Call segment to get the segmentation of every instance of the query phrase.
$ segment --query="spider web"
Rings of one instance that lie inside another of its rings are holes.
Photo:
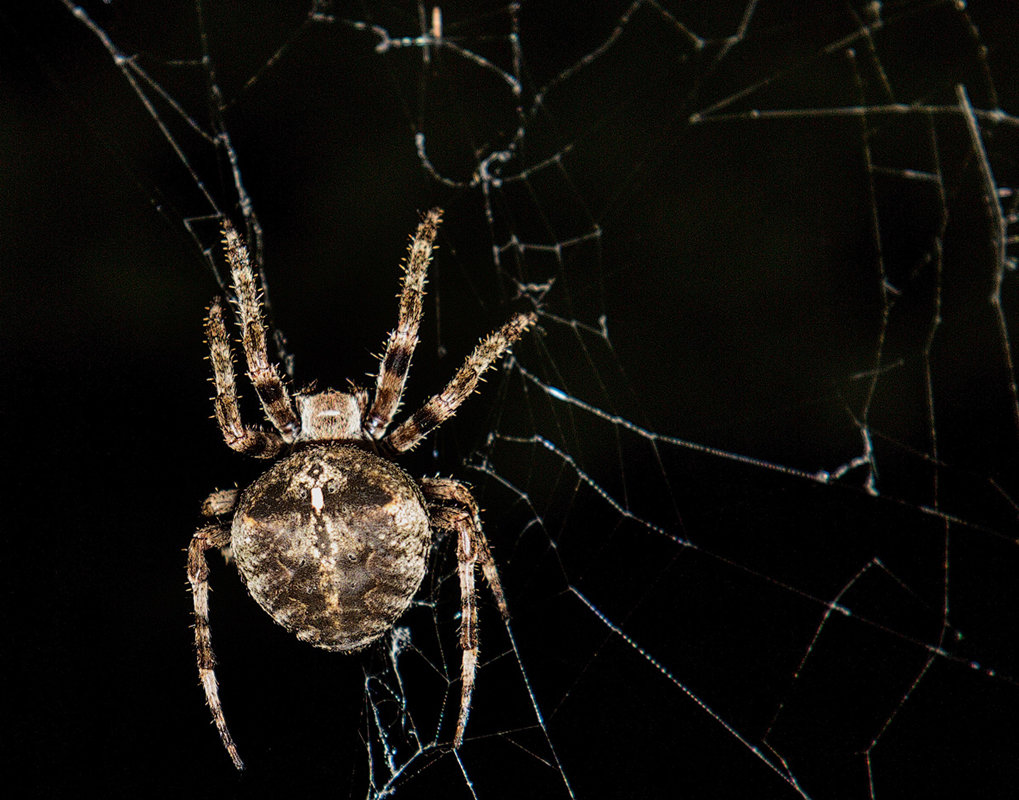
[[[957,785],[969,796],[999,796],[1018,779],[1016,576],[1019,572],[1019,403],[1013,354],[1018,298],[1014,259],[1019,140],[1016,9],[964,2],[678,3],[269,4],[241,8],[201,0],[172,12],[143,3],[63,3],[45,27],[77,42],[74,59],[42,56],[137,198],[150,204],[220,283],[218,219],[244,217],[265,275],[281,354],[297,384],[362,375],[393,320],[397,259],[418,210],[441,204],[446,214],[405,412],[439,388],[477,338],[519,308],[538,309],[541,328],[407,467],[417,474],[453,474],[475,485],[513,616],[505,627],[482,589],[482,658],[466,744],[449,751],[459,697],[455,547],[440,540],[422,593],[386,643],[355,659],[308,652],[258,619],[229,570],[214,564],[213,628],[225,709],[250,768],[247,786],[331,786],[344,796],[572,797],[659,796],[860,797],[926,796]],[[176,746],[211,786],[231,786],[230,764],[203,723],[197,690]],[[251,479],[206,428],[198,486]],[[181,313],[199,330],[200,308]]]

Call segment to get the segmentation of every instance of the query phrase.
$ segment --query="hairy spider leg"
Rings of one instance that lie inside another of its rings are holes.
[[[443,391],[435,395],[410,417],[396,427],[384,440],[396,452],[404,452],[416,446],[432,431],[454,415],[459,406],[475,391],[481,377],[537,319],[537,315],[532,312],[516,315],[500,328],[482,339]]]
[[[234,741],[227,727],[218,692],[218,684],[214,670],[215,660],[211,642],[208,596],[209,592],[209,571],[205,555],[207,549],[228,547],[230,543],[230,529],[224,525],[213,523],[198,528],[193,536],[188,549],[188,577],[192,589],[195,619],[195,640],[198,671],[212,717],[222,742],[237,770],[244,770],[244,765]],[[208,515],[228,513],[233,507],[225,508],[224,493],[216,492],[208,498],[203,506],[203,512]]]
[[[462,745],[471,706],[479,654],[479,629],[475,585],[475,571],[479,561],[486,580],[505,622],[509,617],[504,591],[480,521],[480,513],[475,499],[466,485],[456,480],[437,478],[421,480],[420,484],[429,504],[429,516],[433,527],[453,532],[457,539],[457,555],[462,608],[461,612],[460,645],[462,650],[460,707],[453,743],[454,750]]]
[[[279,454],[285,445],[283,439],[275,432],[246,427],[241,419],[233,362],[233,355],[227,332],[220,298],[215,298],[210,306],[206,322],[206,336],[210,351],[209,357],[213,367],[213,381],[217,393],[214,399],[215,415],[226,444],[235,451],[258,458],[271,458]]]
[[[389,335],[385,352],[380,361],[373,404],[363,421],[363,427],[371,438],[378,439],[384,436],[399,406],[415,348],[418,343],[418,332],[423,310],[423,299],[427,270],[432,258],[434,242],[441,219],[441,209],[433,208],[424,215],[410,243],[402,284],[397,325]]]
[[[247,363],[249,376],[268,419],[279,432],[285,442],[293,442],[300,431],[300,422],[287,389],[276,366],[268,356],[265,324],[263,319],[260,287],[251,266],[250,257],[244,241],[228,221],[224,221],[223,225],[226,256],[230,266],[242,336],[242,342]]]

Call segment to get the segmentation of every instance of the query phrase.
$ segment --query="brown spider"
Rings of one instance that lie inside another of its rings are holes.
[[[424,215],[411,242],[402,285],[398,322],[380,362],[373,401],[367,390],[351,384],[350,391],[298,392],[293,398],[268,354],[259,288],[244,240],[225,222],[225,247],[236,298],[235,307],[250,379],[274,431],[247,426],[241,421],[232,355],[220,298],[213,300],[205,327],[216,386],[215,415],[228,447],[256,458],[281,458],[245,490],[214,491],[202,506],[205,517],[222,517],[233,512],[233,519],[204,525],[195,532],[188,549],[188,574],[193,593],[198,670],[212,716],[225,747],[238,770],[244,766],[226,724],[218,694],[209,622],[207,549],[218,548],[231,553],[251,596],[274,620],[304,641],[328,650],[349,652],[362,649],[386,633],[409,605],[424,577],[432,528],[447,530],[456,535],[462,608],[459,636],[462,652],[460,709],[452,747],[462,744],[475,682],[479,643],[474,571],[479,562],[502,616],[507,617],[506,599],[481,525],[478,506],[465,483],[443,478],[414,479],[385,456],[406,452],[453,415],[476,388],[480,378],[536,320],[535,313],[519,314],[482,340],[444,389],[387,434],[399,405],[418,336],[424,286],[441,212],[435,208]]]

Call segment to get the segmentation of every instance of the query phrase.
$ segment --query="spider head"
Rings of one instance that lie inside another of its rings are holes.
[[[353,394],[330,390],[313,393],[297,395],[296,400],[297,409],[301,420],[301,430],[297,440],[306,442],[311,441],[362,441],[366,439],[362,426],[362,420],[367,404],[367,394],[361,389],[354,387]]]

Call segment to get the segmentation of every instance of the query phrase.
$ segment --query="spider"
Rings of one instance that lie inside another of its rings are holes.
[[[390,334],[380,363],[373,395],[351,382],[348,392],[303,390],[292,395],[268,354],[260,290],[244,240],[229,223],[224,223],[224,245],[236,299],[234,305],[250,379],[273,431],[247,425],[241,419],[232,354],[221,297],[211,303],[205,327],[213,371],[215,419],[229,448],[257,459],[279,459],[245,490],[214,491],[203,504],[203,515],[219,520],[197,528],[188,547],[188,575],[193,594],[198,672],[221,741],[239,771],[245,767],[225,721],[215,675],[208,606],[209,578],[206,551],[217,547],[234,560],[250,595],[275,621],[305,642],[332,651],[352,652],[363,649],[389,631],[409,605],[425,575],[432,528],[451,532],[456,538],[462,609],[459,638],[462,651],[460,707],[452,748],[461,747],[474,690],[479,644],[474,572],[479,564],[502,616],[508,618],[505,596],[481,523],[478,505],[465,483],[447,478],[413,478],[390,459],[411,449],[452,416],[476,388],[481,377],[537,319],[534,313],[518,314],[482,340],[446,387],[391,430],[418,337],[425,281],[442,210],[433,209],[424,214],[411,242],[402,282],[397,326]]]

